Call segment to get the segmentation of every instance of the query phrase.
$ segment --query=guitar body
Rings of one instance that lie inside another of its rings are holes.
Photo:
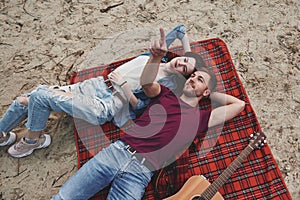
[[[210,183],[203,177],[198,175],[193,175],[195,176],[190,177],[179,191],[175,194],[163,200],[195,200],[200,199],[198,200],[202,199],[198,197],[203,193],[205,189],[209,187]],[[213,196],[212,200],[224,200],[224,199],[220,193],[218,192]]]
[[[255,134],[251,134],[252,139],[248,146],[243,150],[240,154],[222,173],[212,184],[207,181],[205,177],[201,176],[195,175],[189,178],[183,186],[177,193],[172,196],[165,199],[166,200],[219,200],[223,200],[222,195],[218,191],[226,182],[232,174],[241,164],[244,159],[255,149],[262,146],[266,142],[265,139],[266,137],[264,133],[260,132],[256,132]]]

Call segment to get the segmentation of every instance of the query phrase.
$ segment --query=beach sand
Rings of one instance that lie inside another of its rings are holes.
[[[299,54],[300,44],[299,12],[300,2],[296,0],[268,0],[255,3],[250,0],[226,0],[222,1],[212,0],[177,0],[172,3],[166,1],[144,0],[123,1],[51,0],[38,1],[28,0],[2,1],[0,3],[0,38],[0,100],[1,116],[16,97],[31,90],[40,84],[55,85],[67,85],[72,72],[129,57],[147,51],[151,39],[159,37],[159,28],[162,27],[167,31],[179,24],[185,24],[191,41],[217,37],[223,39],[227,44],[233,60],[263,130],[268,138],[268,142],[293,199],[300,199],[300,180],[299,176],[300,158],[300,92],[300,58]],[[0,147],[0,200],[32,200],[49,199],[59,188],[77,169],[77,158],[73,133],[73,119],[63,114],[52,113],[45,133],[51,134],[53,142],[49,148],[36,151],[26,158],[14,159],[7,154],[8,147]],[[24,123],[14,130],[20,138],[24,132]]]

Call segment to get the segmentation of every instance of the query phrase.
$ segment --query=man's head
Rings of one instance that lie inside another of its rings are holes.
[[[201,67],[205,67],[205,64],[202,58],[197,54],[193,52],[187,52],[182,56],[173,58],[170,62],[170,65],[172,69],[181,74],[187,78],[197,69]]]
[[[202,68],[198,68],[198,70],[191,74],[190,78],[188,79],[187,80],[183,89],[183,94],[188,97],[194,97],[205,98],[209,97],[210,93],[215,89],[216,85],[216,78],[214,74],[207,68],[205,67],[200,67]]]

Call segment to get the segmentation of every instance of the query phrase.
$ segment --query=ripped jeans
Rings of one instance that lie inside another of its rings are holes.
[[[46,127],[46,123],[50,114],[51,110],[59,112],[64,112],[75,118],[84,120],[94,125],[102,125],[107,121],[111,121],[113,117],[122,107],[124,105],[118,97],[114,96],[110,90],[103,81],[103,77],[97,77],[72,85],[71,86],[71,93],[73,94],[73,98],[58,94],[46,86],[40,86],[35,90],[25,96],[30,96],[28,107],[21,104],[16,99],[11,105],[0,121],[0,132],[8,132],[15,128],[19,123],[28,118],[26,126],[29,130],[36,131],[41,131]],[[168,47],[172,44],[175,39],[182,39],[187,31],[184,25],[179,25],[166,35],[166,42]]]
[[[28,104],[28,107],[18,102],[18,99],[14,100],[0,121],[0,131],[7,133],[17,126],[22,121],[27,118],[26,127],[32,131],[40,131],[46,128],[46,123],[51,111],[64,112],[75,118],[81,119],[95,125],[103,124],[107,121],[111,120],[115,114],[123,105],[122,101],[117,97],[113,95],[111,90],[106,85],[103,80],[103,77],[99,77],[90,79],[70,86],[72,95],[74,97],[69,97],[60,94],[49,88],[48,86],[42,85],[30,93],[25,95],[30,97]]]

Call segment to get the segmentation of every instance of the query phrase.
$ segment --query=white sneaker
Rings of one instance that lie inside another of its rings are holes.
[[[18,158],[24,157],[30,155],[34,150],[48,147],[51,143],[51,139],[50,135],[46,134],[42,134],[35,144],[29,144],[25,142],[25,138],[23,137],[20,141],[16,143],[8,149],[8,153],[12,156]]]
[[[16,134],[12,132],[8,132],[10,133],[5,134],[7,133],[2,133],[3,135],[4,136],[0,137],[0,146],[4,146],[9,145],[15,142],[16,138]]]

